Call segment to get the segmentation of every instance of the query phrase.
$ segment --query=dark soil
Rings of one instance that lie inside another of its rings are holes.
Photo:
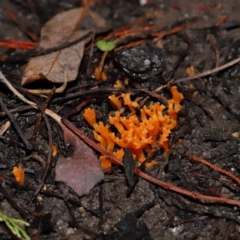
[[[71,155],[73,148],[64,144],[61,130],[53,120],[49,119],[53,136],[53,141],[59,152],[58,156],[54,157],[43,188],[38,196],[31,202],[34,192],[40,183],[44,172],[41,161],[47,160],[48,146],[48,133],[44,120],[40,124],[35,139],[31,141],[35,126],[38,112],[32,108],[22,109],[28,106],[11,94],[5,86],[1,84],[0,96],[7,108],[19,113],[17,123],[33,146],[31,150],[27,149],[12,125],[0,140],[0,210],[9,216],[26,220],[30,225],[26,230],[32,239],[187,239],[240,239],[240,231],[239,206],[201,201],[162,188],[139,178],[131,193],[127,196],[128,189],[123,168],[114,166],[105,176],[104,180],[92,189],[88,195],[79,197],[64,183],[54,181],[55,167],[59,155],[67,156]],[[200,163],[195,162],[185,156],[186,152],[209,161],[213,164],[238,176],[240,175],[240,128],[239,124],[240,110],[240,65],[238,64],[213,75],[176,84],[184,96],[183,108],[179,115],[178,126],[170,137],[171,152],[166,159],[160,150],[156,157],[158,164],[151,169],[144,170],[151,176],[190,191],[216,197],[224,196],[230,199],[240,200],[240,186],[228,177]],[[108,89],[119,77],[122,81],[128,76],[131,90],[138,85],[152,91],[171,78],[176,79],[186,77],[186,68],[193,66],[197,74],[240,57],[240,42],[239,23],[240,2],[232,0],[224,1],[187,1],[181,0],[175,1],[153,0],[142,7],[137,0],[129,1],[97,1],[90,7],[109,21],[114,31],[145,16],[152,16],[148,24],[164,25],[166,31],[182,24],[194,21],[194,24],[177,33],[166,36],[156,44],[164,51],[165,66],[155,75],[150,71],[148,79],[143,79],[137,70],[126,72],[120,64],[114,63],[114,57],[111,53],[106,60],[105,67],[109,80],[99,85],[100,89]],[[17,27],[9,17],[6,9],[11,9],[22,22],[24,27],[38,36],[42,25],[53,16],[62,11],[79,6],[79,1],[22,1],[0,1],[0,38],[10,38],[24,41],[30,41],[26,34]],[[107,94],[86,94],[80,97],[68,99],[68,94],[76,92],[83,87],[88,91],[96,82],[86,71],[89,54],[87,50],[76,82],[69,84],[65,94],[54,97],[49,107],[63,117],[71,111],[83,100],[92,99],[88,105],[96,109],[100,120],[105,121],[112,108],[108,102]],[[20,80],[24,67],[28,60],[27,50],[20,61],[10,58],[9,62],[0,61],[0,69],[15,86],[20,86]],[[82,110],[68,119],[92,139],[92,130],[83,119]],[[11,172],[15,165],[22,165],[26,174],[25,183],[21,186],[16,184]],[[141,34],[143,50],[157,46],[147,34]],[[14,237],[2,222],[0,228],[0,239],[14,239]],[[92,72],[100,61],[102,53],[95,48],[92,59]],[[9,57],[23,52],[3,48],[0,53]],[[229,19],[219,27],[215,27],[218,20],[225,15],[229,15]],[[2,108],[0,115],[0,127],[8,120]],[[30,88],[42,87],[43,83],[38,82]],[[146,97],[145,92],[137,93],[135,97]],[[167,89],[160,93],[166,97],[170,94]],[[155,98],[150,99],[146,104],[159,101]],[[126,38],[124,44],[130,43],[134,39]],[[51,84],[44,82],[44,88],[52,87]],[[27,161],[25,156],[36,155]],[[34,14],[29,4],[33,2]],[[41,103],[46,99],[36,97]],[[182,144],[178,144],[178,139],[182,139]]]

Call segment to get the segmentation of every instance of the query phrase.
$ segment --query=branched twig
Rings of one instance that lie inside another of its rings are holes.
[[[53,141],[52,136],[52,132],[48,118],[45,113],[45,111],[54,93],[54,88],[53,90],[46,101],[43,106],[39,106],[39,110],[41,111],[41,115],[40,115],[38,120],[40,121],[40,120],[42,116],[44,120],[48,131],[48,137],[49,141],[48,146],[48,155],[44,171],[41,181],[41,182],[34,193],[32,198],[30,202],[31,204],[34,199],[39,193],[43,186],[48,172],[51,164],[52,154]]]
[[[32,107],[36,109],[38,109],[37,105],[33,102],[27,99],[12,86],[12,85],[5,77],[0,70],[0,78],[1,80],[9,89],[11,91],[20,99],[24,102],[31,106]],[[63,126],[63,124],[61,122],[61,117],[50,110],[48,109],[46,109],[45,113],[51,117],[61,126]]]

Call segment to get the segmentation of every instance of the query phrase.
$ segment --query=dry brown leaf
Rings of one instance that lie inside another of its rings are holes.
[[[102,170],[98,159],[91,148],[88,146],[81,140],[69,130],[66,127],[62,126],[64,133],[64,139],[66,143],[71,143],[74,147],[74,151],[72,156],[65,158],[62,156],[59,157],[56,167],[55,172],[56,170],[55,181],[62,181],[66,183],[70,187],[80,196],[88,194],[91,189],[99,182],[104,179],[104,175]]]
[[[70,47],[53,53],[32,58],[30,60],[24,71],[21,83],[23,85],[43,78],[44,77],[50,81],[57,83],[63,83],[64,79],[64,71],[67,76],[68,82],[75,80],[78,74],[78,70],[84,53],[85,44],[91,39],[89,38],[83,41],[76,44]],[[75,30],[84,14],[84,8],[76,8],[71,10],[60,13],[55,16],[46,23],[43,27],[41,33],[41,37],[39,46],[44,49],[55,47],[67,42],[71,42],[83,36],[87,33],[92,29],[82,31],[78,30],[78,31]],[[106,21],[97,14],[95,12],[94,14],[90,13],[96,26],[103,27],[104,23],[106,24]]]

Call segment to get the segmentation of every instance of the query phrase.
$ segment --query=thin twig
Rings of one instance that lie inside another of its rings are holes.
[[[7,107],[5,105],[2,100],[2,98],[0,98],[0,104],[2,109],[7,115],[14,127],[17,133],[24,143],[26,147],[26,148],[30,150],[32,147],[31,145],[19,127],[14,117],[9,111]]]
[[[48,148],[48,155],[46,165],[44,171],[44,173],[42,177],[41,182],[36,189],[30,202],[31,203],[39,193],[41,190],[43,186],[47,175],[51,164],[52,150],[53,142],[52,137],[52,133],[50,125],[48,118],[40,106],[39,110],[40,108],[44,121],[45,121],[48,132],[48,136],[49,140],[48,143],[49,147]]]
[[[46,55],[54,52],[59,51],[72,46],[88,38],[92,35],[92,32],[90,31],[83,36],[73,41],[61,44],[59,46],[47,49],[39,49],[28,52],[27,58]],[[13,56],[4,56],[3,60],[0,60],[2,62],[18,62],[24,58],[25,60],[26,58],[26,52],[18,54],[17,54]]]
[[[87,65],[87,72],[86,70],[87,74],[91,75],[89,74],[91,74],[91,70],[90,68],[92,61],[90,60],[92,60],[94,45],[95,38],[96,32],[94,31],[91,38],[91,42],[89,52],[89,57]]]
[[[200,73],[190,77],[181,78],[176,80],[172,80],[172,84],[188,81],[196,79],[210,75],[216,73],[225,69],[234,65],[239,62],[240,62],[240,57],[238,58],[237,58],[219,67],[206,71],[202,73]]]
[[[24,102],[28,104],[32,107],[36,109],[38,109],[37,104],[27,99],[13,87],[11,83],[7,80],[1,71],[0,72],[0,79],[9,89],[11,91],[19,98]],[[61,117],[50,110],[48,109],[46,109],[45,113],[51,117],[62,127],[64,125],[61,122]]]
[[[52,103],[56,103],[64,100],[68,100],[74,98],[83,97],[87,97],[92,99],[93,95],[94,97],[101,96],[101,97],[105,94],[109,95],[110,94],[120,93],[131,92],[135,93],[144,91],[141,89],[122,89],[112,88],[104,89],[98,88],[96,89],[84,90],[80,92],[80,91],[72,93],[69,94],[64,97],[55,98],[52,102]]]
[[[42,119],[43,114],[42,113],[44,113],[49,103],[52,98],[52,97],[55,92],[55,88],[53,88],[50,93],[47,99],[41,108],[41,113],[38,114],[38,116],[36,122],[34,132],[33,130],[32,140],[35,140],[38,130],[39,127]]]
[[[0,191],[4,197],[10,204],[15,210],[16,210],[25,218],[27,217],[27,213],[23,210],[23,208],[18,205],[15,200],[11,197],[7,191],[2,185],[1,183],[0,186]]]
[[[185,152],[185,156],[186,156],[193,160],[197,162],[200,162],[213,169],[214,170],[219,172],[229,177],[234,181],[238,183],[239,187],[240,185],[240,179],[230,172],[225,170],[218,167],[213,164],[212,164],[206,160],[193,155],[187,152],[186,154]]]
[[[17,141],[8,137],[7,137],[0,135],[0,139],[7,142],[18,146],[22,148],[24,148],[25,145],[24,144]]]
[[[216,40],[213,35],[209,34],[211,35],[208,35],[208,40],[213,49],[215,54],[216,62],[215,66],[216,68],[219,67],[219,63],[220,57],[219,51],[217,47]]]
[[[47,128],[49,141],[48,146],[48,155],[43,175],[41,181],[33,195],[33,196],[30,202],[31,203],[39,193],[41,190],[43,186],[51,164],[52,154],[53,139],[52,138],[52,132],[48,118],[45,113],[45,111],[55,91],[55,88],[53,88],[47,99],[43,105],[38,107],[41,113],[39,116],[37,120],[37,124],[35,125],[39,125],[42,118],[44,119],[45,123]]]
[[[83,101],[71,111],[66,115],[65,114],[65,118],[67,118],[77,113],[78,112],[86,105],[92,100],[89,99],[84,101]]]
[[[31,106],[25,106],[27,105],[23,106],[19,106],[14,109],[9,110],[10,113],[17,113],[29,110],[33,109],[32,108]],[[2,117],[6,116],[6,113],[4,112],[0,112],[0,117]]]

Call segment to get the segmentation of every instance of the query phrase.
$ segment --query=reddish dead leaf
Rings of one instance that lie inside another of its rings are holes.
[[[70,144],[74,146],[74,151],[72,156],[65,158],[62,155],[58,160],[56,170],[55,181],[62,181],[66,183],[70,187],[80,196],[88,194],[91,189],[99,182],[104,179],[104,175],[102,170],[98,159],[93,152],[93,150],[69,130],[66,127],[62,126],[65,142]]]
[[[68,48],[49,54],[32,58],[30,60],[26,68],[25,68],[21,83],[23,85],[43,78],[44,77],[50,81],[57,83],[63,83],[64,79],[64,74],[66,73],[68,81],[74,81],[78,74],[79,67],[81,63],[84,52],[85,45],[90,39],[90,37]],[[90,13],[90,16],[94,22],[95,26],[91,23],[92,28],[84,26],[86,30],[83,31],[77,30],[82,21],[84,17],[86,12],[84,8],[76,8],[71,10],[60,13],[55,16],[46,23],[43,27],[41,31],[41,37],[39,47],[45,49],[56,47],[64,43],[73,41],[80,38],[92,30],[96,25],[102,28],[105,23],[106,27],[106,21],[95,13]],[[90,24],[90,21],[87,22]]]

